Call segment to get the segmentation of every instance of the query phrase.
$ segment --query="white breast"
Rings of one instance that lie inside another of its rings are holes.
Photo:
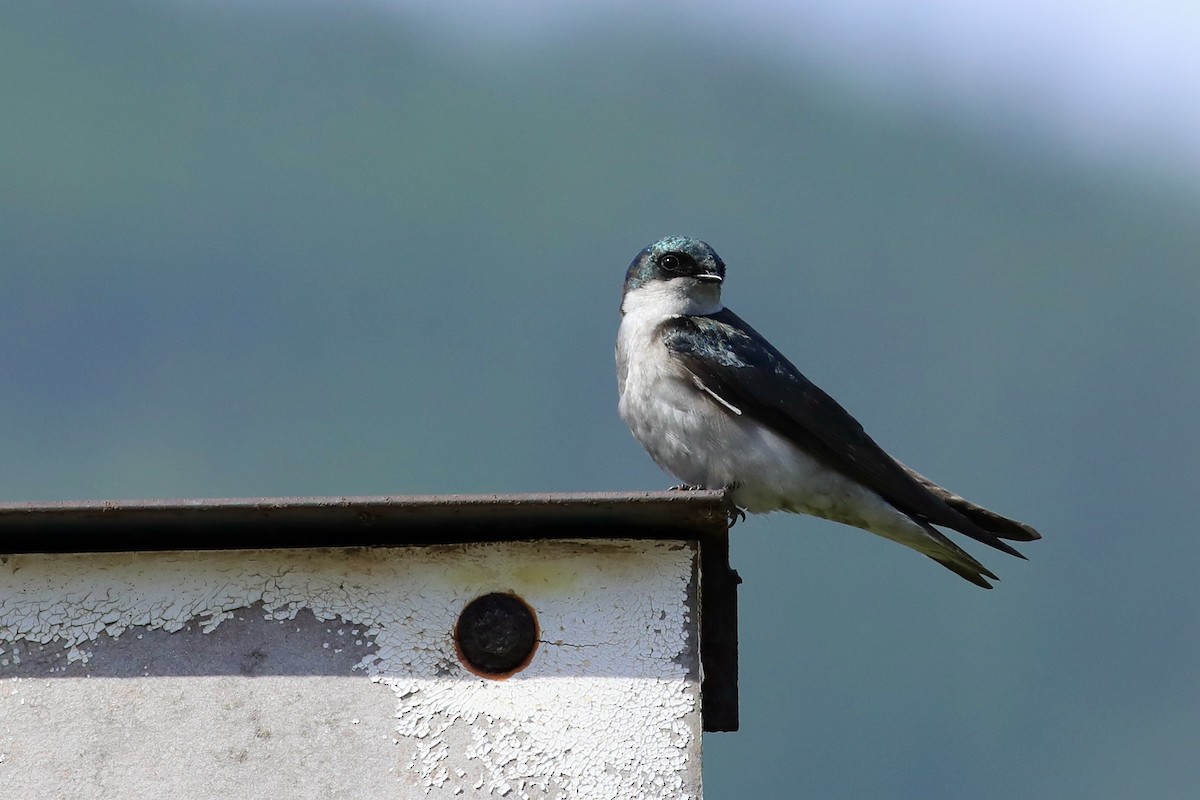
[[[711,291],[701,291],[697,281],[679,280],[653,282],[627,292],[622,303],[623,316],[618,333],[616,354],[620,413],[633,434],[660,466],[684,482],[695,485],[710,485],[703,470],[704,452],[697,439],[703,439],[713,411],[699,395],[690,375],[670,355],[660,339],[658,328],[665,321],[682,315],[713,313],[721,309],[718,287],[712,286]]]

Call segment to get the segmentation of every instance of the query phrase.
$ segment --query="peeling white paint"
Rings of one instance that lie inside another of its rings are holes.
[[[497,543],[417,548],[10,556],[0,560],[0,664],[15,663],[30,645],[62,647],[66,662],[86,664],[106,637],[118,637],[130,630],[212,632],[250,606],[260,607],[267,619],[293,620],[303,608],[320,620],[334,621],[320,647],[338,652],[351,643],[371,648],[356,667],[393,692],[395,729],[386,733],[405,756],[399,764],[378,765],[382,780],[398,781],[430,796],[499,796],[519,798],[685,798],[698,787],[699,710],[688,593],[693,577],[693,550],[681,543],[612,540]],[[473,598],[492,591],[517,593],[537,612],[542,641],[529,667],[505,681],[479,678],[459,664],[451,634],[460,611]],[[11,761],[0,762],[0,779]]]

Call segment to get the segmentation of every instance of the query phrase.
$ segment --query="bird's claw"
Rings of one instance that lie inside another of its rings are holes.
[[[731,497],[731,493],[738,486],[734,484],[725,488],[727,508],[726,510],[728,527],[732,528],[737,522],[742,521],[746,519],[746,512],[735,504]],[[679,484],[669,487],[669,491],[696,491],[707,488],[702,485]]]
[[[727,512],[728,527],[731,528],[738,522],[746,519],[746,512],[736,504],[733,498],[733,492],[738,488],[738,484],[735,483],[725,487],[725,495],[727,506],[726,512]]]

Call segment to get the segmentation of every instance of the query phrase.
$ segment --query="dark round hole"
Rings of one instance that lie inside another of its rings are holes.
[[[467,605],[460,615],[454,633],[460,656],[468,667],[481,674],[491,677],[503,677],[519,670],[529,663],[538,638],[538,627],[532,609],[519,598],[511,594],[493,593],[479,597]]]

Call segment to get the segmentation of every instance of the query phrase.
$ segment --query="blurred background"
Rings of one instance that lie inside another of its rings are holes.
[[[213,0],[97,0],[0,5],[0,500],[15,501],[174,497],[661,489],[670,485],[617,418],[612,353],[624,269],[640,248],[665,234],[706,238],[729,264],[725,298],[901,459],[958,492],[1042,529],[1025,562],[970,546],[1003,580],[993,593],[979,590],[912,552],[852,529],[802,517],[754,517],[734,530],[733,562],[741,574],[742,731],[705,736],[707,798],[1192,798],[1200,791],[1200,549],[1196,528],[1200,384],[1200,67],[1195,8],[1167,2],[852,0],[620,3]]]

